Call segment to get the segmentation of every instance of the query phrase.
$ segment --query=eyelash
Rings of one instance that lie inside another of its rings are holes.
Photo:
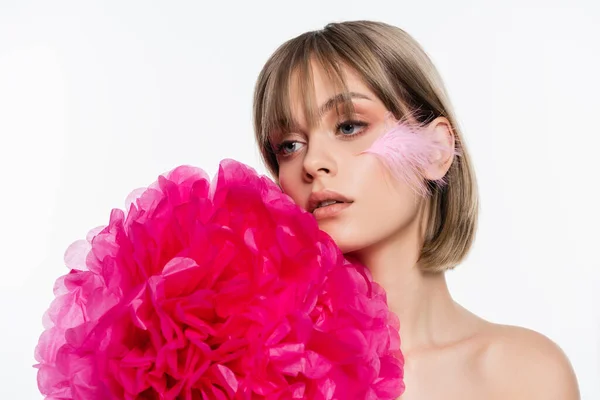
[[[336,133],[339,132],[340,128],[345,125],[352,125],[357,128],[368,128],[368,123],[363,121],[355,120],[347,120],[341,122],[337,124],[335,129]],[[286,145],[289,145],[294,143],[298,143],[298,141],[290,140],[286,140],[275,146],[276,155],[283,157],[288,157],[294,154],[296,152],[288,153],[283,153],[283,150]],[[341,134],[342,137],[344,137],[344,140],[349,140],[361,135],[365,133],[366,129],[362,129],[360,132],[351,134]]]

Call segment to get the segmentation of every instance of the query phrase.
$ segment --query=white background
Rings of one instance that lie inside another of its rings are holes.
[[[38,399],[33,352],[42,329],[41,317],[51,300],[54,279],[67,272],[61,257],[69,243],[83,237],[90,228],[107,223],[111,207],[122,207],[130,190],[151,183],[159,174],[181,164],[193,164],[214,173],[220,158],[234,158],[262,170],[250,126],[253,84],[263,64],[280,43],[304,31],[322,28],[327,22],[350,19],[375,19],[398,25],[414,36],[431,56],[445,80],[472,154],[480,185],[482,205],[478,237],[469,259],[448,277],[455,297],[471,310],[493,321],[524,326],[543,332],[561,346],[574,364],[584,400],[600,399],[600,285],[598,188],[600,144],[599,134],[600,7],[596,1],[541,1],[507,0],[491,3],[468,1],[339,1],[157,2],[33,2],[0,0],[0,269],[0,399]]]

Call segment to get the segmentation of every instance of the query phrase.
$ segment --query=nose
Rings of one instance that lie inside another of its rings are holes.
[[[316,140],[312,140],[309,145],[303,161],[304,177],[306,180],[311,181],[322,175],[328,176],[335,176],[337,173],[338,166],[331,147],[324,141]]]

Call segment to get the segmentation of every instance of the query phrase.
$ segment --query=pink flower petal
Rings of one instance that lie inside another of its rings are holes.
[[[403,364],[396,317],[388,310],[384,290],[373,282],[367,269],[344,258],[332,239],[318,228],[313,216],[298,207],[275,183],[234,160],[224,160],[212,182],[202,170],[184,165],[164,174],[147,188],[131,193],[126,210],[112,209],[108,224],[90,231],[85,240],[74,242],[65,253],[65,262],[72,271],[56,280],[55,299],[44,317],[45,327],[35,351],[39,390],[48,399],[134,399],[143,398],[180,399],[332,399],[361,398],[396,399],[403,391]]]

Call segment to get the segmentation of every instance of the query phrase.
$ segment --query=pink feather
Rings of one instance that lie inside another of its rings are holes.
[[[432,161],[432,157],[437,151],[448,152],[447,145],[434,140],[432,132],[421,125],[405,122],[395,121],[391,127],[370,146],[372,147],[358,154],[373,154],[382,161],[394,178],[406,182],[420,195],[425,196],[432,194],[423,173]],[[445,177],[433,182],[439,185],[446,185]],[[454,154],[458,155],[455,149]]]

